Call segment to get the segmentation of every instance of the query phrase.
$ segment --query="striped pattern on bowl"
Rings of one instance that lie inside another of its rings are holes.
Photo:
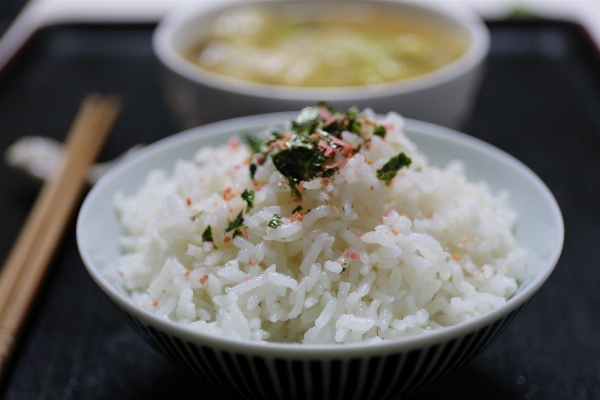
[[[146,324],[114,303],[140,336],[144,338],[153,348],[172,362],[204,381],[241,398],[262,400],[267,399],[305,400],[324,399],[395,399],[424,387],[449,374],[477,355],[497,338],[523,309],[526,303],[489,325],[460,337],[428,347],[408,351],[357,358],[324,358],[294,359],[242,354],[185,341]]]

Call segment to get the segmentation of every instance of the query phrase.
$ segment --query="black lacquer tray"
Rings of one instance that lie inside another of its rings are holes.
[[[448,378],[405,399],[600,399],[600,196],[600,60],[597,50],[579,25],[557,21],[488,22],[492,35],[492,46],[486,74],[475,113],[463,128],[466,132],[491,143],[516,156],[537,173],[555,194],[565,218],[566,239],[562,257],[554,273],[517,319],[493,345]],[[98,289],[83,267],[76,247],[73,220],[25,328],[13,360],[2,381],[0,395],[7,399],[157,399],[228,398],[167,362],[141,339]],[[0,152],[22,135],[44,135],[62,140],[83,97],[90,91],[119,92],[124,100],[123,111],[100,158],[111,159],[137,143],[150,143],[182,129],[169,113],[160,92],[158,63],[151,50],[152,25],[102,25],[60,25],[42,29],[4,71],[0,71]],[[0,262],[5,259],[36,195],[36,187],[2,163],[0,167]]]

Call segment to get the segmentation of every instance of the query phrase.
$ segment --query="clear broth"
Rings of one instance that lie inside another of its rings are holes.
[[[244,7],[220,15],[214,20],[209,35],[203,39],[184,56],[191,62],[204,69],[226,76],[254,82],[287,86],[312,87],[336,87],[369,85],[402,80],[418,76],[438,69],[454,61],[464,54],[468,46],[466,38],[423,20],[412,18],[397,11],[391,13],[378,7],[354,9],[350,7],[342,12],[318,14],[302,18],[294,17],[288,13],[254,7]]]

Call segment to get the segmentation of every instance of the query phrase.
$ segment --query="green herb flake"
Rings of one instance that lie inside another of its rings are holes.
[[[315,177],[318,173],[322,171],[322,165],[325,158],[318,147],[310,145],[302,145],[295,143],[289,149],[277,151],[271,155],[272,160],[276,168],[290,181],[297,183],[304,181],[308,181]]]
[[[292,128],[295,132],[302,133],[309,133],[321,122],[322,122],[318,115],[318,107],[306,107],[302,109],[296,119],[292,121]]]
[[[232,239],[238,236],[243,236],[243,234],[241,228],[233,230]]]
[[[254,154],[263,152],[263,148],[269,144],[269,140],[263,135],[256,133],[248,133],[244,138],[246,143],[250,148]]]
[[[389,159],[387,163],[383,165],[380,169],[376,171],[377,178],[383,181],[388,185],[393,179],[401,168],[410,166],[412,160],[403,153],[399,153],[399,154]]]
[[[246,212],[250,211],[250,210],[253,206],[254,199],[255,195],[255,192],[251,190],[246,188],[242,194],[241,193],[241,197],[247,204]]]
[[[362,131],[361,112],[355,107],[350,108],[345,112],[338,112],[329,107],[328,108],[329,110],[334,116],[328,124],[323,126],[322,130],[332,135],[339,137],[344,130],[362,137]]]
[[[338,167],[333,167],[335,168],[326,169],[328,170],[323,171],[322,176],[324,178],[328,178],[334,175],[339,169]]]
[[[251,179],[254,179],[254,175],[255,175],[257,169],[257,165],[255,163],[251,163],[249,166],[249,170]]]
[[[385,127],[382,125],[375,125],[374,128],[373,134],[382,138],[384,138],[385,137],[387,132],[386,131]]]
[[[328,102],[324,101],[318,101],[317,105],[318,105],[319,108],[324,108],[328,110],[332,113],[332,114],[336,112],[335,110]]]
[[[194,221],[198,218],[200,217],[200,216],[203,212],[204,211],[199,211],[199,212],[191,216],[190,217],[191,220]]]
[[[357,135],[362,136],[361,124],[359,121],[361,114],[359,109],[355,107],[351,107],[345,114],[347,121],[347,125],[346,130]]]
[[[275,130],[271,132],[271,134],[275,140],[280,139],[282,139],[284,137],[281,131],[277,131]]]
[[[270,228],[277,229],[281,224],[282,226],[282,219],[280,215],[278,214],[274,214],[270,221],[269,220],[268,225]]]
[[[242,210],[240,212],[233,221],[231,221],[225,230],[226,233],[231,231],[234,230],[234,238],[236,235],[236,231],[240,230],[240,229],[243,225],[244,219],[242,214]],[[241,231],[239,231],[239,234],[241,234]]]
[[[293,198],[302,199],[302,196],[300,191],[298,187],[295,182],[291,181],[289,181],[290,187],[290,191]]]
[[[202,241],[205,242],[209,242],[214,243],[212,233],[212,229],[210,225],[209,224],[202,234]]]
[[[292,214],[296,214],[294,213],[299,212],[304,208],[300,205],[298,205],[293,211],[292,209]]]

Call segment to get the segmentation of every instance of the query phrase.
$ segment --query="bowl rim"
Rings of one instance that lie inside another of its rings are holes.
[[[316,98],[326,98],[330,101],[340,101],[350,98],[358,101],[387,96],[406,94],[428,89],[453,80],[478,67],[487,56],[490,46],[490,34],[485,24],[477,14],[465,5],[458,3],[447,4],[428,0],[351,0],[352,3],[376,4],[381,3],[417,9],[435,16],[452,20],[466,30],[470,36],[471,44],[462,56],[441,68],[407,79],[377,84],[356,86],[314,88],[258,83],[234,78],[208,71],[194,65],[183,57],[171,44],[172,36],[188,23],[207,14],[224,10],[231,6],[256,4],[283,3],[298,3],[302,0],[223,0],[219,2],[191,2],[175,8],[160,21],[152,36],[152,45],[157,58],[168,70],[193,82],[221,91],[242,94],[259,98],[298,101],[311,101]],[[335,3],[335,0],[304,0],[309,3]]]
[[[449,341],[489,325],[525,305],[549,277],[558,262],[564,244],[564,221],[556,199],[542,180],[522,162],[504,151],[475,137],[442,126],[406,118],[404,129],[408,133],[444,139],[478,151],[509,164],[516,169],[543,194],[552,212],[548,217],[553,221],[553,225],[559,229],[551,252],[547,257],[548,261],[541,267],[537,276],[522,290],[506,301],[502,307],[492,310],[463,322],[434,331],[377,343],[311,344],[264,342],[226,338],[207,332],[196,331],[176,322],[160,318],[148,311],[135,305],[132,301],[110,284],[96,268],[93,260],[84,244],[83,233],[84,229],[82,216],[90,213],[90,203],[121,171],[155,157],[168,148],[176,147],[199,140],[205,141],[220,136],[219,142],[225,143],[231,132],[243,129],[258,129],[285,123],[296,116],[298,112],[279,112],[234,118],[189,129],[154,142],[114,167],[95,184],[85,198],[79,211],[76,226],[76,239],[81,258],[89,274],[102,290],[118,307],[147,324],[190,342],[235,351],[274,356],[286,354],[300,359],[326,356],[346,358],[350,349],[353,355],[386,353],[424,348]]]

